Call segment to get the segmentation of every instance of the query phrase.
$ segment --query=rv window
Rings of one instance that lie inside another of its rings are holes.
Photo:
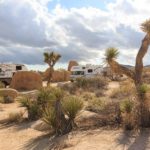
[[[22,70],[22,66],[16,66],[16,70]]]
[[[92,69],[88,69],[88,73],[92,73],[94,71]]]
[[[73,70],[72,75],[84,75],[84,71],[74,71]]]

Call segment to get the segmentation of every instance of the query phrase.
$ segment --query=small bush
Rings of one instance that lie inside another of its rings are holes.
[[[135,88],[129,85],[130,86],[121,86],[120,88],[116,89],[113,90],[110,96],[111,98],[115,98],[120,99],[132,96],[135,94]]]
[[[125,113],[131,113],[133,109],[134,104],[133,101],[129,100],[125,100],[121,102],[120,106],[120,110]]]
[[[0,80],[0,88],[5,88],[4,82],[3,84]]]
[[[96,98],[97,97],[101,97],[105,96],[104,91],[102,90],[96,90],[95,93]]]
[[[83,105],[83,102],[77,97],[73,96],[69,96],[65,98],[63,102],[63,107],[70,120],[74,120],[78,112],[82,109]]]
[[[97,98],[93,98],[91,101],[90,100],[86,109],[90,111],[97,112],[99,112],[105,108],[105,101],[103,99]]]
[[[21,112],[17,112],[9,113],[8,116],[8,122],[11,123],[15,122],[18,123],[22,122],[23,118],[24,112],[20,111]]]
[[[108,84],[108,80],[107,82],[106,78],[102,77],[95,77],[91,78],[77,78],[75,83],[78,88],[82,88],[87,90],[91,90],[90,89],[92,90],[95,89],[93,90],[98,89],[106,89]]]
[[[28,119],[30,120],[34,120],[38,119],[41,115],[41,110],[38,104],[37,105],[37,101],[33,100],[26,96],[27,97],[23,97],[19,99],[19,101],[22,107],[26,107],[28,112]]]
[[[55,111],[53,107],[46,107],[44,111],[43,112],[43,116],[42,120],[52,128],[55,129],[56,127],[56,120]]]
[[[89,101],[89,100],[93,99],[93,95],[94,97],[93,93],[85,92],[82,96],[85,101]]]
[[[143,96],[147,93],[149,89],[148,85],[144,84],[142,84],[139,88],[139,92],[141,96]]]
[[[52,88],[48,87],[43,87],[45,88],[41,88],[39,91],[37,101],[38,104],[43,106],[43,107],[53,99],[54,99],[54,98],[51,91],[52,91]]]
[[[133,113],[134,105],[133,101],[129,100],[125,100],[123,101],[122,101],[120,105],[120,109],[122,113],[122,121],[124,122],[122,122],[125,129],[129,130],[133,129],[134,123],[134,114]]]

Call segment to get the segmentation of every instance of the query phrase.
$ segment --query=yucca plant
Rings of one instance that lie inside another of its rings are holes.
[[[107,48],[105,53],[105,57],[106,61],[110,61],[114,59],[117,59],[119,55],[119,52],[117,48],[111,47],[109,48]]]
[[[56,63],[61,57],[61,55],[54,52],[49,52],[51,53],[45,52],[44,55],[44,62],[48,64],[49,66],[49,71],[48,84],[51,82],[53,73],[54,71],[54,67]]]
[[[141,24],[141,28],[143,32],[150,34],[150,19],[148,20],[147,20]]]
[[[69,120],[73,121],[74,123],[74,120],[79,111],[82,109],[83,105],[83,104],[82,100],[75,96],[69,96],[65,98],[63,102],[63,108],[69,118]]]
[[[144,95],[148,92],[149,88],[148,85],[144,84],[142,84],[139,88],[139,92],[141,96],[146,96]]]
[[[52,103],[54,99],[55,99],[52,91],[53,89],[50,87],[45,87],[40,89],[38,94],[37,101],[38,105],[40,105],[44,108],[47,104]]]
[[[43,112],[43,116],[42,120],[52,128],[55,130],[57,126],[56,123],[56,114],[54,108],[55,107],[46,107]]]
[[[37,101],[30,98],[31,97],[25,96],[23,97],[22,97],[18,100],[21,106],[22,107],[26,107],[26,108],[28,112],[28,119],[30,120],[34,120],[38,119],[41,115],[41,109],[37,103]]]

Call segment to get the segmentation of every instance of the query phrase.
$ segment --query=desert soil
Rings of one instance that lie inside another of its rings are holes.
[[[69,134],[59,138],[54,141],[53,145],[57,147],[60,143],[60,148],[64,149],[65,150],[150,150],[150,130],[146,129],[142,131],[139,133],[134,134],[130,132],[124,132],[123,130],[119,129],[107,129],[99,128],[101,129],[85,130],[75,131]],[[15,103],[11,104],[0,104],[0,150],[48,150],[53,148],[50,148],[51,144],[50,136],[46,133],[32,129],[31,126],[34,122],[27,122],[16,124],[5,124],[5,119],[7,119],[9,113],[12,112],[20,111],[24,111],[24,109],[19,107],[19,103]],[[113,82],[109,84],[110,89],[112,89],[118,87],[118,84]],[[110,92],[109,90],[108,93]]]

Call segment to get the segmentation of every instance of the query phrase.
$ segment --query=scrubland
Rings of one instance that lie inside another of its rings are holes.
[[[136,122],[134,115],[135,115],[136,97],[136,91],[132,80],[128,79],[116,81],[111,81],[109,78],[100,76],[100,77],[91,78],[87,79],[83,78],[79,78],[76,82],[64,82],[51,84],[38,90],[26,92],[17,92],[17,95],[11,91],[10,98],[8,93],[3,95],[1,93],[0,102],[0,149],[5,150],[13,149],[14,150],[44,150],[54,149],[59,150],[63,149],[70,150],[80,150],[78,149],[87,150],[125,150],[123,149],[136,150],[149,149],[149,128],[143,128],[142,130],[134,129],[134,125]],[[62,114],[64,114],[65,120],[64,128],[59,126],[60,120],[57,120],[57,117],[61,117],[56,113],[57,104],[59,105],[60,111],[63,110]],[[144,75],[144,79],[149,81],[149,76]],[[149,92],[147,92],[146,96],[149,100]],[[143,91],[149,87],[143,87]],[[149,106],[149,102],[147,99],[147,105]],[[1,83],[1,89],[4,87]],[[60,100],[60,104],[56,102]]]

